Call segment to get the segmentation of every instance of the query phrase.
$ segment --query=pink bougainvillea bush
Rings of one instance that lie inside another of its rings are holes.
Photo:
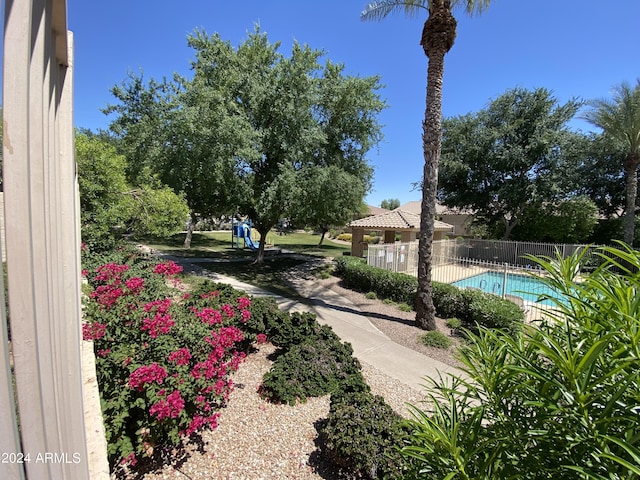
[[[252,300],[245,295],[225,285],[206,283],[188,293],[171,287],[177,283],[181,267],[172,262],[157,262],[127,250],[101,259],[85,262],[83,272],[92,288],[86,297],[83,337],[94,342],[97,372],[111,467],[121,463],[135,464],[141,457],[152,455],[155,449],[178,445],[183,437],[196,434],[205,428],[215,428],[221,410],[234,386],[229,375],[238,368],[253,342],[266,340],[259,314],[252,316]]]

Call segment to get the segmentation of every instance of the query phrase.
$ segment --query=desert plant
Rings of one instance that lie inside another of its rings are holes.
[[[433,410],[427,412],[413,406],[411,445],[402,450],[412,464],[410,478],[489,479],[502,478],[551,479],[640,479],[640,437],[637,424],[640,393],[640,253],[622,245],[618,248],[602,247],[597,251],[604,262],[577,283],[575,276],[585,258],[585,251],[577,252],[566,260],[560,257],[535,259],[547,273],[539,279],[566,295],[566,303],[556,300],[556,310],[548,312],[540,325],[526,327],[520,336],[513,338],[504,330],[479,328],[478,335],[468,334],[468,344],[461,349],[462,374],[428,381]]]
[[[430,331],[420,336],[420,340],[424,345],[433,347],[437,348],[446,349],[450,347],[452,343],[451,339],[439,331],[435,330],[434,331]]]

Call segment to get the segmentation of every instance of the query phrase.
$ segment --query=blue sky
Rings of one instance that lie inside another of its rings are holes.
[[[187,74],[193,53],[186,45],[186,36],[196,28],[202,28],[210,34],[216,32],[237,46],[258,21],[272,42],[281,41],[283,53],[288,54],[293,39],[326,51],[326,57],[345,64],[347,73],[361,76],[380,75],[385,88],[380,92],[390,105],[380,117],[385,138],[368,156],[375,169],[375,184],[366,201],[377,206],[385,198],[397,198],[403,203],[420,198],[420,193],[412,190],[412,183],[418,181],[422,173],[421,121],[424,115],[427,59],[418,43],[425,17],[412,19],[399,15],[377,22],[362,22],[359,16],[367,0],[325,0],[321,2],[298,0],[246,0],[242,2],[207,0],[125,0],[94,1],[68,0],[68,24],[75,37],[75,125],[94,130],[107,127],[110,119],[99,111],[112,100],[110,88],[124,79],[128,71],[143,72],[146,79],[169,77],[175,72]],[[635,83],[640,76],[640,0],[494,0],[489,10],[480,16],[472,18],[457,10],[458,35],[454,46],[445,59],[443,115],[454,116],[476,111],[510,88],[549,88],[561,103],[573,97],[589,99],[609,96],[612,87],[624,81]],[[574,121],[572,128],[586,130],[590,127],[582,121]]]

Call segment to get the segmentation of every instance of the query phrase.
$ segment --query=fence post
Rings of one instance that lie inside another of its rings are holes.
[[[506,287],[508,271],[508,264],[506,261],[504,264],[504,265],[503,287],[502,288],[502,297],[504,300],[506,293]]]

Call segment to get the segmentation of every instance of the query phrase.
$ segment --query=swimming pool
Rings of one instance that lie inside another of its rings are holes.
[[[506,286],[504,290],[505,294],[520,296],[526,301],[533,302],[538,302],[538,296],[544,294],[562,300],[562,296],[557,292],[539,280],[533,277],[522,275],[506,273]],[[505,274],[500,272],[492,271],[488,271],[453,283],[453,285],[461,288],[470,287],[477,288],[483,291],[501,296],[503,293],[503,283],[505,283]],[[539,304],[550,305],[556,305],[550,300],[542,300]]]

